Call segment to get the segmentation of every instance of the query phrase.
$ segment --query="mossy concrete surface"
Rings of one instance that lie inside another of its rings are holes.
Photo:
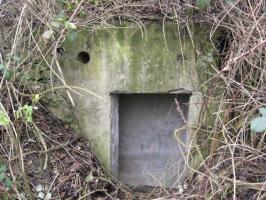
[[[201,95],[198,93],[200,84],[198,74],[199,69],[197,69],[197,62],[194,45],[190,36],[186,30],[179,31],[178,26],[173,23],[164,23],[154,22],[141,28],[137,25],[133,23],[127,23],[114,27],[101,29],[92,31],[88,30],[68,35],[63,45],[65,52],[60,61],[66,83],[71,86],[77,86],[84,89],[76,91],[80,93],[80,95],[72,93],[75,104],[73,110],[83,134],[88,138],[103,164],[108,169],[110,169],[110,133],[111,93],[166,93],[187,91],[197,95],[192,98],[193,104],[190,108],[189,115],[191,124],[197,120],[200,108]],[[79,56],[79,52],[88,52],[90,59],[88,63],[83,63]],[[91,92],[99,96],[88,94]]]

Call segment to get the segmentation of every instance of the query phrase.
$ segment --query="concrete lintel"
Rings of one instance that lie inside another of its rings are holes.
[[[110,91],[110,95],[121,94],[183,94],[192,95],[193,93],[194,92],[183,88],[178,88],[180,89],[176,89],[165,91],[161,91],[145,92],[136,92],[122,91],[118,90],[111,92]]]

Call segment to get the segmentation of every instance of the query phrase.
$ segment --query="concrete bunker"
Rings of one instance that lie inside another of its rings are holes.
[[[73,111],[83,135],[88,139],[105,168],[124,183],[134,185],[160,185],[169,187],[176,186],[186,173],[186,164],[182,155],[183,150],[185,155],[193,134],[191,127],[198,119],[202,103],[202,98],[199,88],[203,73],[197,68],[200,64],[196,57],[194,45],[189,34],[186,30],[180,29],[173,23],[167,22],[163,25],[159,22],[153,22],[146,25],[143,30],[137,25],[133,23],[126,23],[118,26],[114,26],[93,31],[79,32],[75,40],[66,38],[63,46],[65,53],[60,59],[65,80],[68,85],[81,87],[80,95],[72,93],[75,104]],[[174,137],[174,130],[182,127],[186,129],[178,142]],[[174,99],[180,100],[183,117],[177,111]],[[172,159],[176,164],[172,169],[163,164]],[[132,159],[135,155],[139,163],[134,168]],[[89,52],[88,56],[83,54],[79,57],[80,52]],[[150,152],[151,157],[144,157]],[[201,30],[199,26],[196,30]],[[167,173],[162,174],[163,170]],[[160,129],[163,131],[154,131]],[[163,160],[157,158],[165,158]]]

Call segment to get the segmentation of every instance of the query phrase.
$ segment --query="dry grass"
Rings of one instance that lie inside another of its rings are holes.
[[[266,199],[266,156],[265,133],[252,134],[250,130],[250,122],[257,114],[258,108],[266,107],[266,60],[265,56],[266,44],[266,4],[264,0],[236,0],[229,4],[222,0],[213,0],[208,8],[201,9],[192,1],[178,1],[174,0],[164,1],[153,1],[149,0],[135,1],[125,1],[121,0],[111,1],[69,1],[69,5],[62,7],[68,19],[79,27],[90,27],[94,29],[104,26],[111,26],[112,20],[129,20],[135,22],[141,27],[148,20],[173,20],[179,23],[206,22],[210,25],[210,37],[211,41],[216,30],[222,28],[228,35],[226,49],[217,51],[221,61],[217,67],[213,62],[208,63],[211,70],[215,72],[210,79],[203,87],[208,88],[205,94],[205,103],[202,111],[197,134],[206,136],[208,143],[199,144],[198,152],[205,147],[210,150],[199,169],[195,169],[194,176],[190,179],[189,190],[184,194],[175,197],[182,199]],[[0,64],[5,64],[6,68],[1,75],[0,90],[0,110],[8,114],[11,124],[7,127],[0,127],[1,139],[0,150],[3,162],[9,166],[9,171],[14,183],[12,188],[8,191],[1,186],[0,191],[11,199],[24,199],[22,192],[27,193],[29,199],[34,199],[34,186],[27,173],[27,160],[25,156],[28,152],[25,146],[25,142],[35,138],[39,146],[36,151],[47,152],[52,147],[41,130],[42,124],[37,123],[39,118],[35,116],[33,123],[27,123],[22,119],[16,119],[16,110],[27,103],[32,104],[34,95],[52,88],[54,78],[58,79],[70,90],[74,90],[66,85],[62,73],[54,73],[61,69],[58,64],[56,51],[68,31],[64,26],[55,29],[54,39],[47,41],[41,36],[45,31],[50,29],[50,22],[55,19],[62,9],[54,1],[34,0],[2,0],[0,7]],[[89,199],[89,193],[98,190],[104,190],[107,199],[115,199],[121,186],[115,184],[117,188],[106,193],[106,188],[94,188],[85,186],[75,179],[71,179],[83,193],[79,193],[81,199]],[[33,68],[41,69],[49,81],[34,76],[26,80],[21,77]],[[219,105],[217,110],[213,113],[207,113],[208,108],[213,104]],[[43,167],[51,162],[52,157],[45,153]],[[137,198],[126,189],[124,199]],[[17,72],[9,80],[2,78],[12,71]],[[207,124],[209,117],[214,118],[214,123]],[[158,194],[174,196],[174,194],[166,194],[160,190]],[[56,186],[52,185],[51,189],[57,194],[54,189]],[[34,106],[42,107],[38,102]],[[14,159],[18,162],[14,165]]]

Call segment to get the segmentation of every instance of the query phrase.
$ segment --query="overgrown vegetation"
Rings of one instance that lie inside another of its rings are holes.
[[[58,60],[60,45],[67,35],[75,39],[76,31],[88,26],[91,31],[99,28],[112,26],[113,20],[127,20],[135,22],[141,28],[151,20],[170,20],[189,29],[192,23],[207,23],[210,27],[209,39],[212,40],[215,32],[221,28],[229,35],[221,41],[221,48],[216,50],[221,61],[219,65],[206,61],[209,68],[215,72],[202,87],[207,88],[204,98],[205,102],[197,128],[197,135],[205,135],[207,139],[195,146],[191,146],[191,151],[203,155],[201,149],[207,146],[209,152],[198,169],[192,169],[195,173],[190,177],[188,190],[181,194],[175,191],[167,191],[160,188],[154,189],[146,199],[156,196],[171,196],[181,199],[266,199],[266,147],[265,143],[266,73],[266,60],[265,56],[266,44],[266,4],[264,0],[234,0],[160,1],[143,0],[137,1],[111,0],[95,0],[91,1],[79,0],[42,0],[38,1],[18,0],[2,0],[0,4],[0,104],[0,129],[1,137],[0,150],[1,154],[0,165],[0,185],[1,199],[36,199],[39,194],[36,187],[40,184],[46,185],[45,194],[51,194],[56,199],[94,199],[98,196],[108,199],[145,199],[141,194],[110,180],[100,167],[99,163],[84,141],[73,137],[67,125],[54,120],[41,103],[44,93],[57,93],[53,89],[55,80],[59,79],[71,100],[71,92],[78,88],[70,88],[65,81]],[[212,113],[207,112],[212,103],[219,105],[217,110]],[[210,116],[215,122],[210,124],[205,123]],[[66,154],[72,159],[65,159]],[[84,160],[94,161],[88,163]]]

